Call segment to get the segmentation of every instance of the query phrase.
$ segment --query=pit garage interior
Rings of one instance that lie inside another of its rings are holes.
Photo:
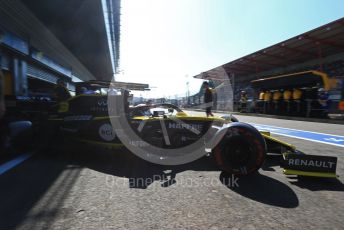
[[[312,30],[260,50],[207,71],[205,71],[194,77],[212,81],[215,88],[223,82],[224,76],[229,78],[233,89],[233,95],[229,95],[228,99],[233,100],[232,111],[239,111],[241,92],[245,91],[248,97],[248,101],[244,112],[251,112],[283,115],[308,116],[319,116],[322,112],[316,104],[317,99],[313,91],[313,97],[307,98],[307,86],[317,89],[325,86],[316,81],[309,81],[315,71],[326,74],[329,82],[333,79],[337,80],[337,87],[331,91],[330,96],[332,103],[331,111],[335,117],[339,114],[339,118],[343,118],[344,78],[344,19],[342,18]],[[260,91],[272,90],[271,93],[281,89],[288,89],[292,91],[294,87],[301,88],[304,97],[293,100],[283,101],[282,97],[275,101],[271,98],[270,101],[264,101],[264,98],[259,98]],[[282,114],[277,110],[282,110],[283,103],[288,103],[290,112],[285,110]],[[227,110],[220,105],[214,106],[219,110]],[[279,86],[278,79],[287,79]],[[199,94],[190,99],[197,102]],[[255,84],[260,83],[260,87],[255,88]],[[308,83],[301,84],[302,81],[308,81]],[[299,113],[293,112],[300,109]]]
[[[92,80],[112,80],[118,64],[119,54],[119,40],[120,0],[112,0],[95,1],[91,0],[74,0],[50,1],[38,0],[33,2],[28,0],[2,0],[0,4],[1,67],[5,76],[5,95],[8,99],[23,96],[42,96],[47,95],[59,78],[66,82],[69,90],[76,91],[73,82]]]

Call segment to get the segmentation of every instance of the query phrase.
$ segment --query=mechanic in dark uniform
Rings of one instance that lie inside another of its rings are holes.
[[[241,91],[240,98],[240,105],[239,112],[247,112],[247,105],[248,97],[246,91],[242,90],[244,91]]]
[[[61,79],[60,78],[57,82],[57,84],[54,88],[54,95],[57,102],[61,102],[66,100],[72,97],[69,91],[66,86],[66,83]]]
[[[203,86],[205,91],[204,94],[204,102],[206,105],[206,113],[207,117],[212,116],[214,116],[211,111],[213,102],[213,97],[211,88],[209,87],[209,83],[207,82],[203,82]]]
[[[321,109],[323,110],[321,116],[326,117],[330,106],[329,106],[330,104],[329,95],[327,91],[326,92],[324,88],[319,88],[318,91],[318,102],[320,106]]]

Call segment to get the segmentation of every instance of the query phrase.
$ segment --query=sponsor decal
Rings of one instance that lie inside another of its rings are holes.
[[[95,104],[94,105],[90,107],[90,110],[93,112],[108,112],[108,104],[106,99],[101,99],[95,102],[97,103]]]
[[[337,158],[335,157],[313,155],[311,155],[287,154],[285,159],[284,168],[287,169],[306,171],[317,172],[336,172]]]
[[[64,119],[64,121],[77,121],[90,120],[92,119],[92,115],[79,115],[75,116],[66,116]]]
[[[106,141],[110,141],[114,140],[116,136],[114,131],[111,125],[112,124],[106,123],[102,125],[99,128],[99,134],[102,139]]]
[[[78,129],[68,128],[60,127],[60,130],[63,131],[74,133],[77,133],[78,131]]]
[[[302,166],[322,168],[329,168],[329,169],[333,168],[336,164],[335,162],[327,161],[312,160],[302,159],[288,159],[288,165],[291,166]]]
[[[178,123],[169,123],[168,128],[173,129],[187,129],[192,130],[190,129],[195,130],[202,130],[202,124],[194,124]]]
[[[93,112],[107,112],[108,110],[108,108],[106,107],[101,107],[93,106],[95,107],[91,107],[90,110]]]
[[[107,100],[103,99],[98,101],[97,102],[98,106],[107,106],[108,104],[107,105]]]

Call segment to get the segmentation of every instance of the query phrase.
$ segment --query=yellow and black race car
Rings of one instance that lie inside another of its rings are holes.
[[[98,86],[97,93],[87,94],[80,94],[59,104],[55,113],[50,116],[48,130],[56,130],[63,133],[63,137],[73,141],[73,143],[84,143],[109,148],[118,148],[125,147],[138,156],[154,163],[169,165],[184,164],[206,155],[212,155],[220,169],[234,175],[247,175],[255,172],[263,166],[267,154],[280,154],[284,174],[325,177],[336,177],[336,157],[330,157],[307,155],[300,152],[292,145],[271,137],[268,132],[260,132],[250,124],[239,122],[234,116],[215,117],[193,116],[189,115],[178,107],[171,104],[146,104],[133,107],[128,102],[130,87],[111,86],[111,84],[102,82],[90,82],[94,91]]]

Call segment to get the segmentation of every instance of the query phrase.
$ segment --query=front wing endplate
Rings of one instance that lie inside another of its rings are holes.
[[[288,152],[283,154],[283,158],[281,166],[284,170],[283,169],[283,173],[287,175],[292,175],[307,176],[318,177],[337,178],[336,172],[337,162],[337,157],[327,156],[310,155],[302,153],[297,151],[292,153]]]

